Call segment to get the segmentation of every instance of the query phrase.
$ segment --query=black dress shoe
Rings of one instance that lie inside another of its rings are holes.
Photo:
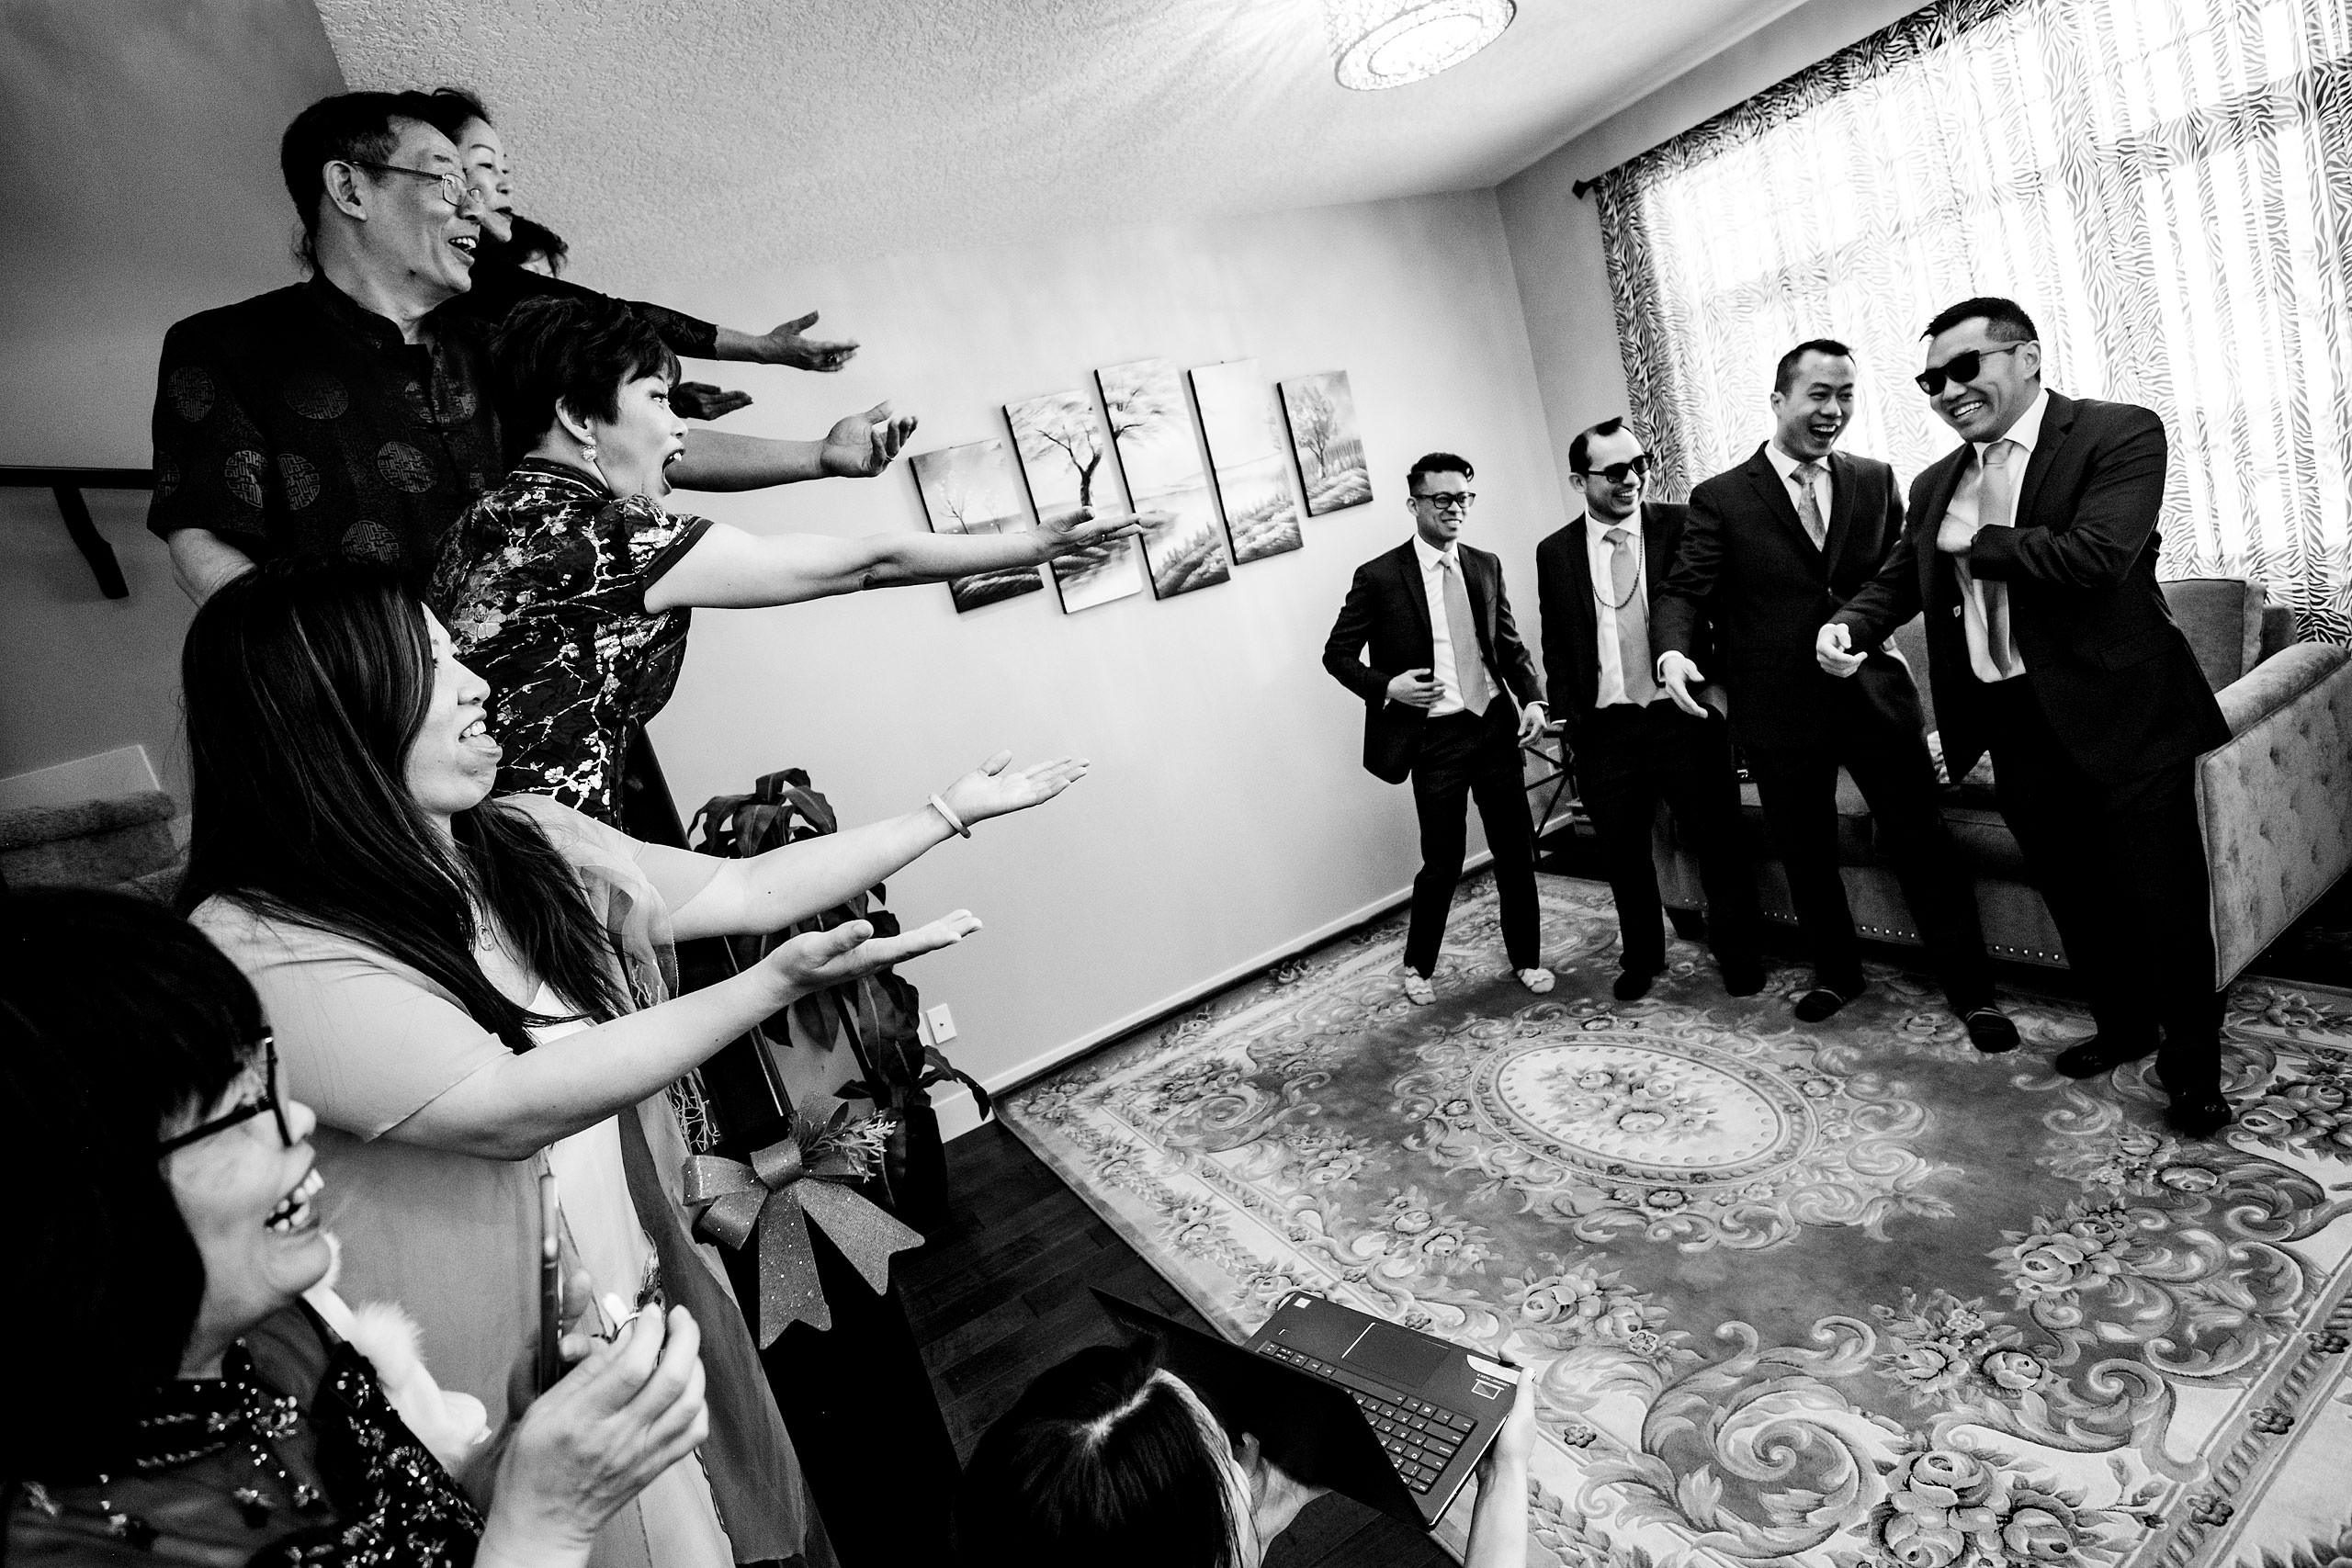
[[[2233,1120],[2233,1110],[2227,1100],[2216,1095],[2209,1100],[2182,1100],[2174,1099],[2168,1105],[2164,1116],[2167,1126],[2182,1135],[2196,1138],[2208,1137],[2230,1124]]]
[[[1996,1007],[1987,1005],[1973,1009],[1964,1014],[1963,1022],[1971,1042],[1979,1052],[1989,1055],[2006,1053],[2016,1049],[2019,1043],[2019,1034],[2012,1021]]]
[[[2052,1062],[2055,1071],[2068,1078],[2082,1079],[2099,1076],[2120,1065],[2150,1055],[2158,1048],[2154,1041],[2139,1043],[2108,1041],[2105,1037],[2095,1035],[2059,1053]]]
[[[1613,982],[1612,994],[1620,1001],[1638,1000],[1648,993],[1656,976],[1656,971],[1622,970]]]
[[[1721,965],[1721,976],[1725,991],[1734,998],[1743,998],[1759,994],[1767,984],[1766,972],[1759,964],[1729,964]]]
[[[1811,1023],[1826,1020],[1866,989],[1866,986],[1859,985],[1845,992],[1825,986],[1817,986],[1799,997],[1793,1005],[1793,1015],[1801,1021]]]

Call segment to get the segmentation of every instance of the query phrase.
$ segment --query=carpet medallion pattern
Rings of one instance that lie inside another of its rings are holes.
[[[1283,1292],[1300,1285],[1537,1369],[1544,1430],[1531,1525],[1537,1562],[1940,1567],[2066,1562],[2091,1568],[2319,1568],[2352,1558],[2352,995],[2248,980],[2231,998],[2224,1080],[2241,1116],[2227,1137],[2200,1143],[2170,1136],[2141,1063],[2082,1084],[2054,1075],[2049,1058],[2089,1028],[2073,1003],[2025,997],[2011,1007],[2027,1043],[2008,1057],[1980,1055],[1924,981],[1882,967],[1867,995],[1822,1025],[1796,1024],[1786,1000],[1804,976],[1784,969],[1763,997],[1726,999],[1702,950],[1678,942],[1672,969],[1642,1002],[1614,1002],[1615,925],[1604,886],[1544,878],[1544,951],[1562,984],[1538,999],[1502,975],[1493,896],[1476,883],[1455,908],[1434,1007],[1411,1008],[1396,984],[1403,926],[1393,920],[1227,994],[1177,1024],[1082,1062],[1001,1103],[1003,1118],[1214,1321],[1238,1335],[1255,1328]]]

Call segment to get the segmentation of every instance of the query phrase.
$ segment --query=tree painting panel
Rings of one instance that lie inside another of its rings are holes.
[[[1146,523],[1142,542],[1155,595],[1164,598],[1229,581],[1231,567],[1206,477],[1200,463],[1177,371],[1169,360],[1154,358],[1102,368],[1095,373],[1131,502]]]
[[[1189,372],[1207,445],[1211,467],[1235,562],[1246,563],[1302,547],[1303,533],[1282,454],[1270,386],[1261,379],[1257,360],[1250,359],[1197,367]]]
[[[990,439],[913,456],[911,466],[933,532],[973,535],[1024,532],[1028,526],[1001,439]],[[1042,590],[1044,581],[1035,567],[1007,569],[953,579],[949,583],[956,609],[961,613]]]
[[[1007,404],[1005,410],[1022,462],[1022,469],[1041,525],[1056,525],[1080,509],[1116,505],[1104,498],[1102,464],[1107,447],[1102,427],[1084,392],[1072,390]],[[1073,613],[1139,592],[1143,585],[1142,556],[1134,538],[1126,537],[1057,558],[1051,566],[1065,613]]]
[[[1292,444],[1305,489],[1307,514],[1316,517],[1372,501],[1372,491],[1346,371],[1334,371],[1280,383]]]

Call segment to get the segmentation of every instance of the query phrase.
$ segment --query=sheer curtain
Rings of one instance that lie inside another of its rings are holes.
[[[1889,459],[1906,479],[1955,443],[1913,387],[1923,324],[1941,306],[1976,293],[2016,297],[2041,325],[2048,383],[2060,391],[2146,403],[2165,417],[2173,446],[2160,569],[2165,576],[2252,575],[2297,609],[2305,636],[2352,638],[2352,14],[2346,0],[1943,0],[1601,177],[1597,193],[1633,409],[1671,494],[1742,459],[1770,431],[1766,397],[1777,356],[1803,338],[1836,336],[1858,349],[1864,391],[1846,447]]]

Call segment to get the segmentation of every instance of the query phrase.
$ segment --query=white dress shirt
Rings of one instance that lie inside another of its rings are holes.
[[[1990,443],[1972,443],[1974,457],[1956,487],[1946,513],[1946,520],[1964,524],[1973,533],[1984,526],[2014,526],[2014,508],[2021,493],[2024,476],[2046,413],[2049,394],[2044,388],[2004,437],[2019,448],[2007,456],[2012,514],[1997,518],[1979,516],[1984,452]],[[1962,588],[1961,608],[1972,670],[1980,681],[1996,682],[2025,673],[2025,667],[2015,643],[2012,619],[2004,651],[2008,673],[2005,676],[1989,646],[1984,584],[1971,573],[1965,555],[1952,558]]]
[[[1459,556],[1451,547],[1442,552],[1431,546],[1416,531],[1412,541],[1419,562],[1432,633],[1432,676],[1439,687],[1439,700],[1424,712],[1433,717],[1464,712],[1465,708],[1456,668],[1444,601],[1442,570],[1448,561],[1458,573],[1462,570]],[[1466,597],[1466,575],[1463,580]]]
[[[1802,487],[1810,483],[1824,527],[1823,548],[1826,548],[1826,536],[1834,501],[1833,482],[1826,459],[1821,459],[1818,473],[1809,477],[1799,475],[1803,460],[1785,454],[1774,441],[1766,445],[1765,453],[1767,459],[1782,479],[1792,503],[1802,520],[1803,507],[1799,493]]]
[[[1599,682],[1596,706],[1630,704],[1620,654],[1619,620],[1621,614],[1635,620],[1634,631],[1646,640],[1648,591],[1641,509],[1638,505],[1623,523],[1611,523],[1586,513],[1588,553],[1597,625]],[[1607,537],[1608,531],[1621,527],[1627,533],[1636,569],[1634,589],[1622,611],[1617,605],[1613,574],[1614,547]]]

